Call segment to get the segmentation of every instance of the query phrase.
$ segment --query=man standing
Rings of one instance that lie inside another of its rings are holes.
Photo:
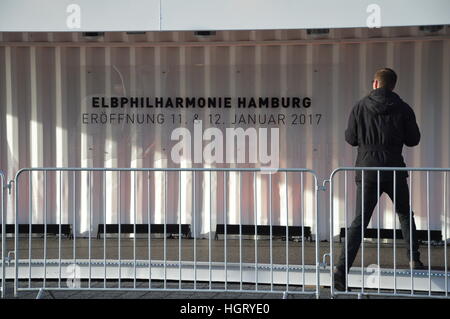
[[[405,167],[406,165],[402,156],[402,149],[403,145],[411,147],[419,144],[420,138],[420,132],[412,108],[393,92],[397,79],[397,75],[392,69],[384,68],[376,71],[373,82],[373,90],[355,105],[349,117],[345,138],[350,145],[359,147],[356,162],[356,167]],[[357,171],[355,179],[357,184],[356,215],[348,231],[348,251],[346,264],[345,246],[343,247],[334,274],[334,283],[337,290],[345,290],[346,271],[350,269],[358,252],[362,239],[362,223],[364,219],[364,230],[368,225],[374,209],[382,193],[386,192],[393,201],[394,198],[394,173],[395,175],[395,192],[396,210],[398,214],[403,236],[408,248],[408,258],[413,269],[423,269],[424,267],[420,260],[419,245],[416,235],[416,228],[413,214],[410,218],[409,191],[407,181],[408,175],[406,171],[379,171],[379,177],[377,171]],[[377,186],[378,176],[380,184],[379,189],[381,193],[377,194]],[[412,236],[412,251],[410,251],[410,236]],[[410,219],[411,223],[412,234],[410,234]],[[365,202],[361,203],[363,197]]]

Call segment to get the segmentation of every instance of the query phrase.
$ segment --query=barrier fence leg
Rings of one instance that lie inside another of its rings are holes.
[[[40,288],[36,297],[36,299],[42,299],[42,298],[44,294],[44,289],[42,288]]]
[[[47,292],[47,293],[51,298],[52,299],[56,299],[53,293],[49,290],[45,290],[44,288],[40,288],[36,297],[36,299],[43,299],[45,292]]]

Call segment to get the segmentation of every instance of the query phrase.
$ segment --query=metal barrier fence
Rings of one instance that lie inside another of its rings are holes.
[[[213,168],[30,168],[18,171],[15,177],[14,284],[15,296],[21,291],[38,291],[38,297],[45,291],[81,290],[108,291],[120,290],[238,292],[255,292],[289,294],[310,294],[319,297],[319,242],[316,236],[311,244],[304,241],[306,216],[308,216],[317,235],[318,223],[317,174],[309,169],[281,169],[271,172],[258,169]],[[227,192],[232,177],[240,195],[246,192],[248,198],[253,197],[253,205],[245,218],[252,221],[254,232],[246,233],[252,240],[243,240],[243,202],[237,197],[239,222],[234,225],[229,223],[227,203],[232,199]],[[274,177],[284,186],[284,193],[278,200],[287,204],[278,212],[279,222],[285,218],[283,234],[285,241],[272,239],[276,223],[272,209],[272,186]],[[289,215],[301,223],[301,238],[297,241],[292,240]],[[295,197],[301,201],[300,209],[291,212],[288,185],[300,193]],[[224,240],[212,240],[213,225],[222,221],[224,228]],[[169,224],[168,206],[174,206],[177,201],[177,222]],[[192,227],[193,239],[183,238],[183,218]],[[114,184],[115,190],[107,202],[115,201],[116,209],[106,203],[106,187]],[[262,211],[258,206],[259,201],[267,201],[266,223],[260,222]],[[203,179],[202,201],[198,202],[196,179]],[[257,189],[261,183],[266,183],[268,197],[260,198]],[[162,190],[152,190],[151,178],[162,180]],[[269,227],[269,238],[261,238],[260,223]],[[128,201],[130,216],[121,216],[124,198]],[[93,218],[99,220],[99,239],[94,238]],[[125,228],[121,226],[124,217],[130,219],[131,230],[124,234]],[[227,227],[239,226],[238,237],[227,233]],[[243,189],[241,185],[244,178],[254,194]],[[141,211],[142,224],[137,223],[137,206]],[[42,219],[42,230],[36,231],[36,220]],[[168,189],[176,194],[172,203],[168,196]],[[154,191],[161,192],[162,203],[157,201]],[[37,192],[42,201],[38,203],[32,198]],[[161,224],[153,225],[157,212]],[[201,207],[206,216],[196,216]],[[189,209],[181,208],[181,202],[188,203]],[[212,209],[212,201],[219,202],[223,202]],[[141,207],[136,198],[148,203]],[[215,184],[212,190],[212,174],[215,174]],[[71,227],[70,236],[62,237]],[[116,229],[116,236],[110,234],[111,229]],[[199,238],[202,231],[207,240]],[[197,229],[202,218],[202,230]],[[151,233],[159,227],[159,234]],[[48,220],[57,220],[53,226]],[[118,227],[111,227],[112,222],[117,223]],[[305,203],[310,203],[309,208],[305,210]],[[145,237],[137,231],[144,230]],[[139,179],[144,182],[137,187]],[[38,231],[43,237],[35,236]],[[65,218],[69,225],[62,223]]]
[[[4,298],[5,288],[5,252],[6,248],[5,243],[6,242],[5,237],[5,231],[4,224],[5,226],[4,205],[4,194],[5,182],[4,184],[5,179],[4,175],[2,171],[0,171],[0,204],[1,232],[2,230],[1,239],[1,248],[0,246],[1,252],[1,282],[0,286],[1,292],[1,298]]]
[[[329,223],[329,250],[330,266],[319,262],[321,249],[318,237],[319,207],[325,209],[325,202],[318,199],[318,190],[326,191],[326,187],[319,187],[316,172],[306,169],[282,169],[270,173],[259,169],[209,168],[129,168],[33,168],[20,170],[13,181],[15,198],[14,225],[8,225],[4,209],[4,189],[12,187],[0,171],[2,237],[1,252],[2,258],[1,293],[4,298],[6,279],[14,279],[15,296],[21,291],[36,291],[40,297],[43,292],[75,290],[114,291],[176,291],[243,292],[293,294],[309,294],[320,297],[321,286],[330,287],[332,297],[351,294],[408,297],[448,298],[449,286],[447,237],[450,224],[448,217],[448,168],[424,168],[342,167],[334,170],[324,184],[329,183],[329,220],[320,223]],[[407,203],[401,209],[403,222],[409,221],[406,229],[427,243],[419,249],[426,266],[421,270],[412,262],[416,249],[412,235],[404,245],[400,245],[396,209],[402,200]],[[344,257],[344,291],[337,290],[334,281],[336,260],[340,251]],[[360,173],[359,199],[351,188],[350,177]],[[353,228],[349,230],[349,211],[363,212]],[[338,252],[335,248],[336,226],[343,226],[339,236],[345,243]],[[421,222],[416,232],[412,222],[417,216],[417,207],[422,207]],[[387,204],[374,195],[386,192],[392,199],[392,204]],[[357,257],[358,233],[361,239],[370,237],[376,241],[369,244],[363,240]],[[430,225],[430,216],[439,216],[440,225]],[[309,233],[311,227],[315,236],[311,244],[304,240]],[[349,270],[349,249],[356,263]],[[214,224],[222,239],[213,240]],[[176,221],[171,223],[171,210],[176,206]],[[230,214],[232,204],[236,209],[238,222]],[[158,200],[155,192],[157,179],[161,181]],[[115,190],[106,200],[106,185]],[[397,255],[402,250],[409,251],[407,259]],[[266,215],[259,204],[268,201]],[[376,228],[365,228],[371,218]],[[289,205],[293,196],[301,205]],[[275,195],[280,208],[272,208]],[[264,183],[268,189],[267,196],[261,191]],[[14,240],[14,250],[5,255]],[[244,205],[247,200],[253,200],[253,206]],[[276,181],[279,194],[271,187]],[[436,233],[436,227],[443,227],[437,238]],[[404,172],[409,174],[409,186],[406,182]],[[132,223],[124,224],[123,219],[130,219]],[[137,223],[138,210],[142,221]],[[98,223],[97,234],[92,226]],[[290,192],[288,188],[296,189],[298,193]],[[143,199],[148,205],[138,205]],[[295,235],[300,237],[298,241],[292,240]],[[117,203],[108,206],[105,201]],[[282,234],[282,240],[273,237]],[[124,209],[124,200],[129,206]],[[159,211],[159,225],[156,217]]]
[[[331,296],[346,294],[391,296],[448,298],[449,286],[447,255],[447,231],[449,227],[448,212],[448,168],[354,167],[337,168],[330,174],[330,220],[330,260]],[[423,236],[426,243],[426,251],[420,250],[425,257],[420,258],[426,263],[424,267],[417,262],[419,249],[417,248],[420,230],[415,230],[413,207],[423,193],[425,199],[423,207],[426,212],[426,224]],[[392,244],[381,243],[380,210],[380,194],[387,192],[392,201],[391,229],[386,233],[392,235]],[[334,259],[334,223],[342,217],[341,211],[344,215],[344,243],[338,263]],[[359,182],[355,203],[355,216],[353,222],[349,229],[348,206],[349,202],[349,173],[355,173]],[[443,229],[444,242],[436,242],[440,247],[432,246],[432,237],[430,223],[430,214],[439,214]],[[366,227],[374,211],[376,211],[376,230],[372,229],[377,245],[365,243],[364,239],[369,231]],[[406,243],[401,249],[407,253],[407,259],[396,256],[399,250],[396,215],[398,215]],[[418,174],[421,182],[425,179],[426,190],[417,196],[413,196],[412,190]],[[442,194],[431,200],[430,188],[430,184]],[[338,190],[343,191],[343,202],[334,194]],[[360,259],[359,267],[351,268],[353,260],[357,263]],[[361,242],[360,257],[355,256]],[[409,175],[409,188],[407,182],[406,173]],[[430,212],[430,204],[434,206]],[[376,258],[372,258],[375,250]],[[334,273],[335,265],[338,272]],[[333,282],[336,276],[337,282]],[[384,256],[380,255],[383,250]]]

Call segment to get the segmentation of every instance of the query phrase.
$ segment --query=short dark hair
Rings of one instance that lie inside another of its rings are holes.
[[[394,70],[393,70],[389,68],[383,68],[376,71],[376,72],[374,76],[374,80],[376,80],[380,83],[380,87],[385,87],[389,89],[389,90],[393,90],[395,87],[397,80],[397,76]]]

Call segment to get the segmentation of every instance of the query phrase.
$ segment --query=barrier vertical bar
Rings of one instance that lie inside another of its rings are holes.
[[[15,177],[15,184],[14,182],[15,190],[14,194],[15,198],[15,215],[14,213],[15,232],[14,236],[15,238],[14,242],[15,260],[15,268],[14,291],[14,296],[17,297],[18,289],[18,279],[19,281],[18,266],[19,258],[17,253],[18,251],[18,242],[19,238],[18,233],[18,211],[19,207],[18,206],[19,200],[18,183],[18,179],[20,172],[18,172]],[[5,234],[4,219],[3,220],[3,225],[2,223],[3,228],[2,235],[4,240],[6,238],[4,234]],[[2,259],[2,266],[4,263],[4,259]],[[2,194],[2,198],[3,200],[3,196]],[[3,245],[4,241],[2,241]],[[3,280],[2,285],[4,282]],[[2,191],[3,193],[3,188]],[[2,207],[3,209],[3,204]],[[4,251],[3,249],[2,252]],[[4,275],[4,270],[3,273]],[[2,292],[3,294],[3,289]]]
[[[255,226],[254,231],[255,229],[255,291],[258,291],[258,239],[257,218],[257,207],[258,209],[257,200],[258,202],[257,193],[257,192],[256,171],[253,174],[254,194],[254,222]]]
[[[5,179],[2,171],[0,171],[0,187],[1,185],[0,192],[0,206],[1,222],[2,238],[1,253],[2,269],[1,290],[1,298],[4,298],[5,292],[5,251],[6,247],[5,243],[6,239],[5,230],[5,226],[4,205],[4,187],[5,189],[4,183]]]
[[[270,267],[271,279],[270,283],[271,287],[271,291],[273,291],[273,267],[272,240],[272,174],[273,173],[269,172],[269,210],[270,238]]]
[[[289,210],[288,191],[288,174],[286,170],[285,175],[285,184],[286,214],[286,253],[285,251],[286,257],[286,292],[289,291],[289,235],[288,231],[289,223],[288,208]]]
[[[412,171],[409,171],[410,175],[410,179],[409,198],[409,214],[410,238],[410,265],[411,295],[415,294],[414,293],[414,287],[413,274],[412,253],[413,253],[412,248],[412,239],[413,235],[412,228],[412,194],[413,180],[413,176]]]
[[[182,220],[181,207],[181,171],[179,171],[179,175],[178,190],[178,195],[179,217],[179,232],[178,236],[179,242],[179,252],[178,250],[179,258],[179,289],[183,288],[182,287],[181,283],[182,273],[182,269],[181,265],[182,261],[181,254],[181,224]]]
[[[167,243],[167,225],[166,221],[167,207],[167,171],[164,171],[164,237],[163,241],[164,251],[164,289],[168,288],[167,287],[167,259],[166,261],[167,253],[166,245]]]
[[[147,171],[147,205],[148,233],[148,262],[149,282],[149,288],[150,290],[152,286],[151,283],[151,272],[152,268],[151,263],[151,215],[150,211],[151,207],[150,188],[150,171]]]
[[[228,278],[227,257],[227,173],[228,172],[224,171],[224,259],[225,277],[225,281],[224,288],[225,286],[225,291],[228,290]]]
[[[431,246],[430,225],[430,200],[429,195],[430,197],[430,192],[429,177],[430,173],[431,172],[427,171],[426,179],[427,191],[426,189],[427,203],[427,230],[428,250],[428,263],[429,291],[429,296],[431,296]]]
[[[106,279],[107,275],[106,264],[106,176],[105,172],[102,172],[103,186],[103,197],[102,195],[103,201],[103,233],[104,231],[103,238],[103,251],[104,271],[104,288],[106,288]]]
[[[361,244],[362,248],[361,253],[361,273],[362,283],[361,292],[363,295],[364,291],[364,277],[365,279],[364,272],[364,230],[365,226],[364,221],[365,223],[364,216],[364,191],[365,187],[364,182],[364,175],[365,171],[363,169],[362,172],[362,181],[361,200],[362,212],[361,216],[362,220],[361,231]]]
[[[118,199],[117,197],[118,203],[118,234],[119,232],[118,239],[118,256],[119,268],[118,266],[119,276],[118,287],[120,290],[121,286],[121,267],[122,263],[121,256],[121,209],[121,171],[118,171],[118,186],[117,191]]]
[[[344,173],[344,193],[345,191],[344,198],[344,219],[345,235],[344,239],[345,261],[345,282],[346,284],[345,291],[348,292],[348,193],[347,195],[348,187],[348,175],[346,170]],[[333,205],[332,201],[329,205]]]
[[[19,215],[19,194],[17,185],[19,181],[19,173],[17,173],[14,182],[14,189],[15,187],[14,196],[15,199],[14,204],[14,251],[17,252],[19,247],[19,242],[18,244],[19,236],[19,224],[17,220],[17,216]],[[18,286],[19,282],[19,258],[15,252],[14,257],[15,260],[14,265],[14,297],[17,297]],[[2,234],[4,240],[5,238],[5,228],[4,223],[5,225],[4,219],[2,225],[3,229]],[[2,265],[3,265],[5,259],[2,259]],[[2,240],[2,245],[4,242]],[[3,187],[2,190],[3,193]],[[2,197],[3,200],[3,194]],[[3,204],[2,207],[3,209]]]
[[[62,171],[59,171],[59,220],[59,225],[58,229],[59,233],[58,244],[58,258],[59,256],[58,264],[59,270],[58,283],[58,287],[61,288],[61,243],[62,245],[61,238],[62,234],[61,230],[62,206]]]
[[[208,242],[208,248],[209,254],[208,252],[209,261],[208,265],[209,271],[209,290],[213,289],[212,288],[212,257],[211,236],[212,228],[211,221],[212,223],[211,215],[212,205],[211,201],[212,197],[211,193],[212,191],[212,185],[211,187],[212,181],[212,174],[210,170],[209,172],[209,221]]]
[[[381,274],[380,253],[380,172],[381,171],[377,170],[377,267],[378,287],[378,293],[380,293],[381,285]]]
[[[76,182],[75,178],[77,172],[73,171],[73,192],[72,196],[73,200],[73,227],[72,231],[73,237],[73,258],[74,264],[73,281],[75,284],[77,267],[76,252]]]
[[[47,270],[46,272],[47,260],[47,171],[45,171],[44,176],[44,271],[43,288],[47,287],[46,286],[46,278]],[[18,218],[18,216],[15,217]],[[17,249],[16,252],[18,251]]]
[[[318,184],[317,177],[314,172],[313,179],[314,177],[314,188],[315,204],[315,208],[314,212],[316,217],[315,220],[315,230],[316,234],[315,239],[315,259],[316,279],[316,299],[320,299],[320,283],[319,262],[319,218],[318,213],[319,209],[318,190]]]
[[[29,235],[28,233],[29,241],[28,243],[29,247],[29,272],[28,287],[31,288],[31,279],[32,269],[31,265],[32,261],[32,247],[31,249],[32,241],[32,209],[33,211],[32,202],[32,173],[30,170],[29,175]],[[2,263],[4,259],[2,257]],[[2,195],[3,197],[3,192]]]
[[[240,277],[240,290],[242,290],[243,286],[243,279],[242,274],[243,276],[242,269],[242,198],[240,198],[239,201],[239,252],[240,258],[239,256],[240,263],[239,261]],[[238,175],[239,179],[239,194],[242,194],[242,186],[241,182],[242,182],[241,172],[240,170]]]
[[[330,179],[330,189],[329,200],[330,210],[329,219],[330,229],[329,233],[330,249],[330,291],[331,297],[334,297],[334,244],[333,240],[334,224],[334,215],[333,194],[333,174]],[[345,271],[347,274],[347,269]]]
[[[133,281],[133,288],[136,289],[136,239],[137,235],[136,228],[136,215],[137,195],[137,172],[133,170],[133,190],[134,188],[133,195],[133,224],[133,267],[134,273],[133,271],[134,276]]]
[[[394,294],[396,293],[397,287],[397,281],[396,274],[397,276],[396,265],[396,232],[397,228],[396,223],[397,208],[396,203],[396,174],[397,170],[394,170],[393,185],[393,223],[394,227],[393,232],[393,260],[394,266],[393,264],[394,276]]]
[[[196,195],[195,191],[196,187],[196,172],[194,171],[192,172],[193,176],[193,181],[192,185],[193,191],[192,190],[193,202],[193,221],[194,241],[194,252],[193,256],[194,262],[194,289],[197,289],[197,249],[196,245],[197,241],[196,222]]]
[[[444,177],[444,255],[445,275],[445,296],[448,297],[448,270],[447,251],[447,240],[448,242],[447,235],[447,227],[448,229],[447,220],[447,172],[445,172]]]
[[[92,273],[91,264],[91,237],[92,209],[92,175],[90,170],[88,175],[89,179],[89,218],[88,239],[88,251],[89,269],[88,288],[91,288],[91,277]]]
[[[301,245],[302,271],[302,291],[305,292],[305,240],[305,235],[304,214],[304,206],[305,204],[304,187],[303,172],[300,173],[300,177],[301,189],[300,188],[301,196],[301,226],[302,234]]]

